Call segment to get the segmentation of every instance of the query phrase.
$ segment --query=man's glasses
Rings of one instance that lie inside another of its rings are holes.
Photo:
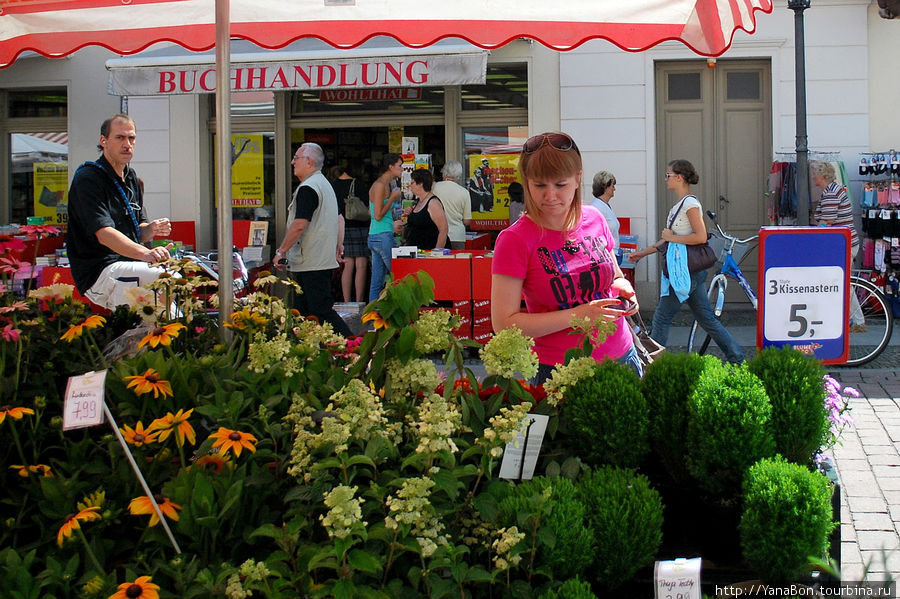
[[[523,151],[530,154],[538,150],[546,143],[550,145],[554,148],[561,151],[575,150],[580,156],[580,151],[572,138],[568,135],[564,133],[545,133],[529,138],[523,145]]]

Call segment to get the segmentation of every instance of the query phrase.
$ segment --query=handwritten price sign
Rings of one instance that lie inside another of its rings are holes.
[[[101,424],[104,419],[103,407],[106,370],[98,372],[90,372],[83,375],[70,377],[66,389],[64,401],[63,424],[63,430],[68,430],[93,426]]]

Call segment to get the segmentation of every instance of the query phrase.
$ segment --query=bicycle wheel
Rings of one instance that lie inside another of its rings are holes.
[[[690,329],[687,347],[688,352],[694,351],[695,346],[697,354],[701,355],[705,354],[711,341],[710,335],[699,325],[698,321],[694,320]],[[724,302],[724,296],[725,290],[721,280],[714,278],[710,286],[708,293],[708,299],[710,304],[713,308],[716,318],[720,318]]]
[[[851,330],[849,334],[849,352],[848,359],[844,366],[857,366],[868,363],[881,354],[890,342],[893,328],[893,317],[890,305],[881,291],[873,284],[861,278],[851,277],[851,292],[856,295],[865,318],[865,325],[864,330]]]

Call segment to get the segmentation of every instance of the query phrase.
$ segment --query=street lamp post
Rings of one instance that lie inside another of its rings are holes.
[[[798,205],[797,209],[798,225],[809,225],[809,211],[810,201],[809,192],[807,123],[805,59],[804,11],[810,7],[810,0],[788,0],[788,8],[795,12],[795,85],[796,107],[796,156]]]

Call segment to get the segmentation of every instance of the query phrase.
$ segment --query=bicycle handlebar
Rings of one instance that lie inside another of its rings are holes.
[[[731,241],[738,244],[746,244],[757,239],[759,235],[755,235],[742,239],[728,234],[722,229],[717,220],[717,213],[707,209],[706,215],[712,220],[721,236],[727,240]]]

